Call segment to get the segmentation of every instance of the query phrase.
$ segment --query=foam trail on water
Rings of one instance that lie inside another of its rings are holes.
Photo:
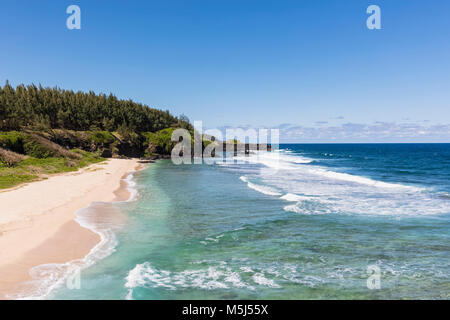
[[[247,177],[243,176],[241,176],[240,179],[242,181],[246,183],[247,183],[248,187],[254,190],[267,195],[274,196],[280,196],[281,194],[272,188],[265,186],[258,185],[253,183],[249,182]]]
[[[417,187],[405,185],[397,183],[390,183],[371,179],[366,177],[344,173],[336,172],[317,167],[303,166],[311,163],[315,160],[292,154],[286,154],[286,151],[279,150],[281,151],[267,152],[258,152],[247,157],[236,157],[236,159],[246,163],[260,164],[273,169],[284,171],[291,171],[291,175],[300,175],[306,173],[324,177],[331,180],[345,181],[379,188],[402,189],[414,192],[422,191],[425,189]]]
[[[290,193],[288,193],[284,195],[279,198],[290,202],[295,202],[311,200],[316,200],[316,198],[314,197],[302,196]]]
[[[297,156],[288,155],[278,151],[268,152],[260,151],[262,152],[256,152],[248,156],[240,156],[233,158],[240,163],[261,164],[267,167],[278,170],[295,170],[299,168],[299,165],[311,163],[314,160]]]
[[[133,289],[139,286],[143,286],[145,285],[145,281],[142,275],[145,271],[146,265],[144,264],[138,264],[130,271],[125,279],[126,281],[125,286],[128,290],[128,292],[126,298],[128,300],[133,300]]]
[[[161,270],[154,267],[148,262],[136,265],[129,272],[125,279],[126,282],[124,286],[127,290],[126,299],[133,300],[133,291],[137,288],[161,288],[166,290],[191,289],[196,289],[209,290],[239,288],[254,291],[256,287],[282,288],[275,281],[274,277],[278,278],[285,281],[290,272],[283,269],[278,271],[272,268],[266,269],[254,269],[248,266],[238,266],[233,268],[229,266],[227,262],[223,261],[216,262],[212,261],[201,261],[200,264],[207,264],[206,266],[194,269],[188,269],[181,271],[176,271]]]
[[[35,300],[46,299],[55,289],[59,288],[67,282],[71,277],[75,277],[80,271],[89,267],[98,261],[108,256],[114,252],[117,244],[117,241],[113,231],[108,229],[104,229],[94,223],[92,223],[86,213],[90,210],[95,203],[89,207],[77,211],[75,220],[81,226],[90,230],[99,235],[100,241],[84,258],[75,260],[60,264],[45,264],[34,267],[30,270],[30,274],[33,280],[32,281],[35,286],[34,292],[28,293],[20,293],[15,299]]]
[[[127,189],[130,193],[130,198],[126,201],[129,202],[136,200],[138,193],[136,186],[136,182],[134,180],[134,173],[130,173],[126,178],[125,180],[127,183]]]
[[[260,285],[261,285],[273,288],[280,288],[280,286],[275,283],[272,279],[267,279],[263,273],[255,273],[252,278],[254,282]]]
[[[427,188],[396,183],[375,180],[367,177],[340,172],[335,172],[316,164],[312,165],[310,159],[291,153],[279,152],[278,156],[267,154],[263,155],[253,154],[248,157],[247,163],[260,164],[260,168],[243,165],[238,167],[244,175],[240,177],[241,181],[247,183],[248,187],[264,194],[275,196],[293,204],[281,207],[284,211],[307,215],[314,214],[343,213],[348,214],[416,216],[421,215],[449,214],[448,204],[444,201],[449,198],[447,194],[441,193],[437,195]],[[257,179],[257,184],[248,179],[253,178]],[[274,163],[278,161],[278,166]]]
[[[346,181],[361,184],[382,188],[395,188],[408,190],[413,191],[420,191],[424,189],[416,187],[399,184],[383,182],[360,176],[344,173],[340,173],[322,169],[318,169],[312,169],[308,170],[312,173],[328,178],[336,180]]]
[[[248,290],[248,292],[254,292],[258,289],[275,288],[282,288],[284,283],[288,282],[293,283],[300,283],[309,287],[313,287],[318,283],[324,282],[318,277],[298,272],[296,265],[276,262],[270,265],[249,264],[248,260],[244,259],[238,264],[234,263],[230,264],[225,261],[203,260],[192,263],[201,265],[200,267],[178,271],[172,271],[159,269],[155,267],[148,262],[137,264],[134,268],[130,270],[125,278],[126,282],[124,286],[127,290],[126,299],[133,299],[134,288],[158,288],[165,290],[173,291],[190,289],[203,290],[233,289]]]

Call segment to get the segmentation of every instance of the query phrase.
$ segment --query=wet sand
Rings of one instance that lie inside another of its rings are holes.
[[[0,193],[0,299],[7,299],[13,297],[19,292],[31,288],[31,280],[30,269],[39,265],[54,263],[62,263],[84,258],[100,241],[100,235],[82,226],[75,221],[77,211],[90,205],[94,202],[107,202],[127,200],[130,196],[125,179],[129,172],[137,170],[141,167],[136,160],[111,159],[107,163],[97,164],[74,173],[60,175],[52,177],[47,180],[31,183],[22,187]],[[103,210],[99,210],[102,219],[107,219],[108,213]]]

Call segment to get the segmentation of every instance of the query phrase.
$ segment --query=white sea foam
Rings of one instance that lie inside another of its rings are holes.
[[[360,176],[342,173],[335,172],[319,168],[317,169],[310,169],[309,171],[314,174],[320,175],[331,179],[352,182],[360,184],[368,185],[374,187],[385,188],[389,188],[404,189],[412,191],[420,191],[424,189],[412,186],[409,186],[400,184],[383,182]]]
[[[249,182],[248,185],[248,187],[261,193],[272,196],[277,196],[281,195],[281,193],[274,191],[275,190],[269,187],[257,185]]]
[[[290,193],[288,193],[284,195],[279,198],[290,202],[308,201],[311,200],[319,200],[317,197],[305,196],[298,195]]]
[[[298,159],[292,161],[295,163],[300,164],[307,164],[312,162],[312,160],[303,158],[302,159]]]
[[[136,186],[137,186],[136,182],[134,180],[134,172],[132,172],[127,175],[125,179],[122,180],[126,182],[126,188],[130,195],[128,199],[120,201],[115,201],[115,203],[130,202],[132,202],[136,200],[138,196],[138,191]]]
[[[333,213],[377,215],[411,216],[445,214],[449,214],[450,210],[448,206],[448,194],[437,193],[425,188],[397,183],[379,181],[366,177],[345,173],[332,171],[324,167],[300,164],[295,162],[310,162],[311,160],[295,154],[288,154],[281,152],[278,156],[280,160],[280,165],[276,166],[266,159],[273,159],[277,157],[269,153],[260,157],[250,156],[250,162],[258,163],[264,166],[258,170],[244,165],[237,168],[243,173],[240,179],[248,185],[248,187],[271,196],[279,196],[283,200],[295,203],[283,207],[284,211],[310,215],[314,214]],[[254,178],[258,180],[257,184],[249,180]]]
[[[267,167],[277,170],[296,170],[300,164],[306,164],[311,162],[314,160],[284,154],[280,152],[275,151],[273,152],[257,152],[254,154],[247,156],[240,156],[233,158],[238,163],[242,163],[261,164]]]
[[[267,195],[274,196],[279,196],[282,194],[281,193],[272,188],[267,186],[263,186],[249,182],[247,177],[241,175],[240,180],[247,183],[248,187],[254,190]]]
[[[170,290],[175,290],[178,288],[194,288],[207,290],[237,288],[245,288],[253,290],[253,286],[243,281],[239,273],[232,271],[232,269],[226,266],[225,262],[221,263],[217,266],[210,266],[206,268],[200,269],[185,270],[180,272],[172,272],[165,270],[160,270],[152,267],[148,261],[137,265],[127,274],[125,286],[128,290],[127,299],[132,299],[133,295],[133,289],[139,287],[164,288]]]
[[[132,295],[134,287],[144,286],[145,284],[145,279],[140,275],[144,272],[145,264],[139,264],[135,266],[135,268],[130,271],[125,279],[126,279],[125,287],[129,290],[128,291],[126,298],[127,300],[131,300],[133,299]]]
[[[128,274],[126,278],[125,288],[128,289],[126,299],[133,299],[133,291],[137,288],[162,288],[168,290],[193,289],[212,290],[217,290],[235,288],[239,288],[253,291],[259,288],[281,288],[283,283],[289,282],[301,284],[310,287],[314,287],[325,282],[322,278],[314,274],[305,274],[303,270],[299,271],[297,265],[291,263],[287,264],[276,262],[272,264],[258,267],[250,265],[248,259],[233,259],[233,267],[230,267],[227,262],[223,261],[203,260],[192,264],[198,266],[206,264],[205,268],[189,269],[181,271],[171,271],[158,269],[154,267],[148,262],[136,265]],[[245,264],[240,266],[234,264],[238,261]]]
[[[138,194],[137,188],[136,187],[136,183],[134,180],[134,173],[130,173],[126,178],[125,180],[127,183],[127,189],[130,193],[130,196],[128,200],[127,200],[128,202],[133,201],[137,198]]]
[[[261,164],[269,168],[280,170],[290,170],[292,175],[300,175],[306,172],[314,175],[318,175],[333,180],[345,181],[359,184],[368,185],[373,187],[394,189],[403,189],[411,191],[420,191],[425,190],[422,188],[395,183],[390,183],[371,179],[366,177],[331,171],[318,167],[313,168],[309,166],[298,166],[298,164],[308,164],[314,161],[312,159],[303,157],[298,155],[286,154],[286,151],[275,151],[273,152],[259,152],[253,155],[246,157],[237,157],[235,158],[245,163],[254,163]]]
[[[248,182],[248,178],[244,176],[242,176],[241,175],[240,180],[247,183]]]
[[[133,290],[139,287],[144,288],[163,288],[168,290],[191,289],[215,290],[235,288],[240,288],[253,291],[259,288],[280,288],[281,286],[277,281],[287,281],[299,283],[303,282],[311,284],[313,287],[312,281],[316,280],[314,284],[322,280],[309,278],[313,275],[302,275],[297,272],[297,266],[292,264],[282,264],[276,263],[272,266],[257,268],[252,267],[248,265],[229,267],[225,261],[216,262],[209,260],[202,260],[194,265],[208,264],[209,266],[198,269],[189,269],[182,271],[172,272],[155,268],[148,262],[136,265],[128,274],[126,278],[125,288],[127,288],[127,299],[133,299]],[[244,262],[248,259],[241,259],[240,262]]]
[[[284,211],[291,212],[308,215],[322,214],[326,214],[333,213],[331,209],[318,206],[319,207],[309,206],[303,206],[298,204],[296,205],[290,205],[283,207]]]
[[[296,284],[312,288],[331,282],[342,282],[347,279],[358,278],[360,270],[346,266],[334,265],[329,267],[322,258],[310,264],[300,264],[275,262],[261,265],[253,264],[247,259],[233,259],[231,263],[232,267],[226,261],[203,260],[192,264],[197,266],[206,265],[202,268],[179,271],[168,271],[155,268],[148,262],[136,265],[128,274],[126,278],[127,299],[133,299],[133,291],[137,288],[159,288],[170,290],[200,289],[205,290],[217,290],[239,288],[253,292],[260,289],[281,288],[287,283]],[[386,272],[394,273],[387,267]],[[323,274],[329,276],[324,279]]]
[[[281,287],[277,284],[271,279],[267,279],[264,275],[263,273],[255,273],[252,278],[255,283],[265,286],[273,288],[278,288]]]
[[[252,268],[245,266],[244,266],[240,268],[240,270],[246,273],[253,273],[254,271],[253,272]]]
[[[87,208],[79,210],[76,214],[76,221],[83,227],[91,230],[100,236],[100,241],[84,258],[70,261],[65,263],[57,264],[53,263],[40,265],[35,267],[30,270],[30,274],[32,278],[33,292],[22,292],[13,298],[19,299],[32,300],[45,299],[56,289],[64,285],[69,278],[73,277],[79,272],[91,266],[98,261],[108,256],[114,252],[117,242],[114,232],[110,229],[106,228],[102,228],[102,226],[92,222],[87,213],[96,203]]]

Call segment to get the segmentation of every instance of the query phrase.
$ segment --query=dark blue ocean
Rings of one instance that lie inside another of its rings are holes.
[[[133,201],[110,205],[111,216],[93,219],[92,226],[104,235],[103,247],[93,254],[81,273],[81,289],[69,289],[63,284],[52,291],[48,298],[69,299],[450,299],[450,144],[281,144],[279,152],[261,153],[239,158],[240,163],[221,163],[213,165],[174,165],[170,160],[160,161],[135,174],[133,178],[137,195]],[[95,205],[79,214],[87,220],[95,216]]]

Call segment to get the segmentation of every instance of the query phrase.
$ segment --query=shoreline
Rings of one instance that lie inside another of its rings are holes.
[[[40,285],[36,279],[36,267],[55,266],[69,266],[72,261],[81,263],[101,247],[105,240],[101,232],[83,222],[80,212],[87,210],[97,203],[109,204],[132,200],[133,194],[129,187],[129,176],[143,167],[137,160],[110,159],[105,162],[92,165],[75,172],[53,176],[46,180],[29,183],[19,188],[14,188],[0,193],[0,207],[7,208],[0,213],[0,299],[11,299],[32,296],[28,293],[36,291]],[[49,287],[56,285],[63,279],[51,279],[55,284],[49,283]]]

